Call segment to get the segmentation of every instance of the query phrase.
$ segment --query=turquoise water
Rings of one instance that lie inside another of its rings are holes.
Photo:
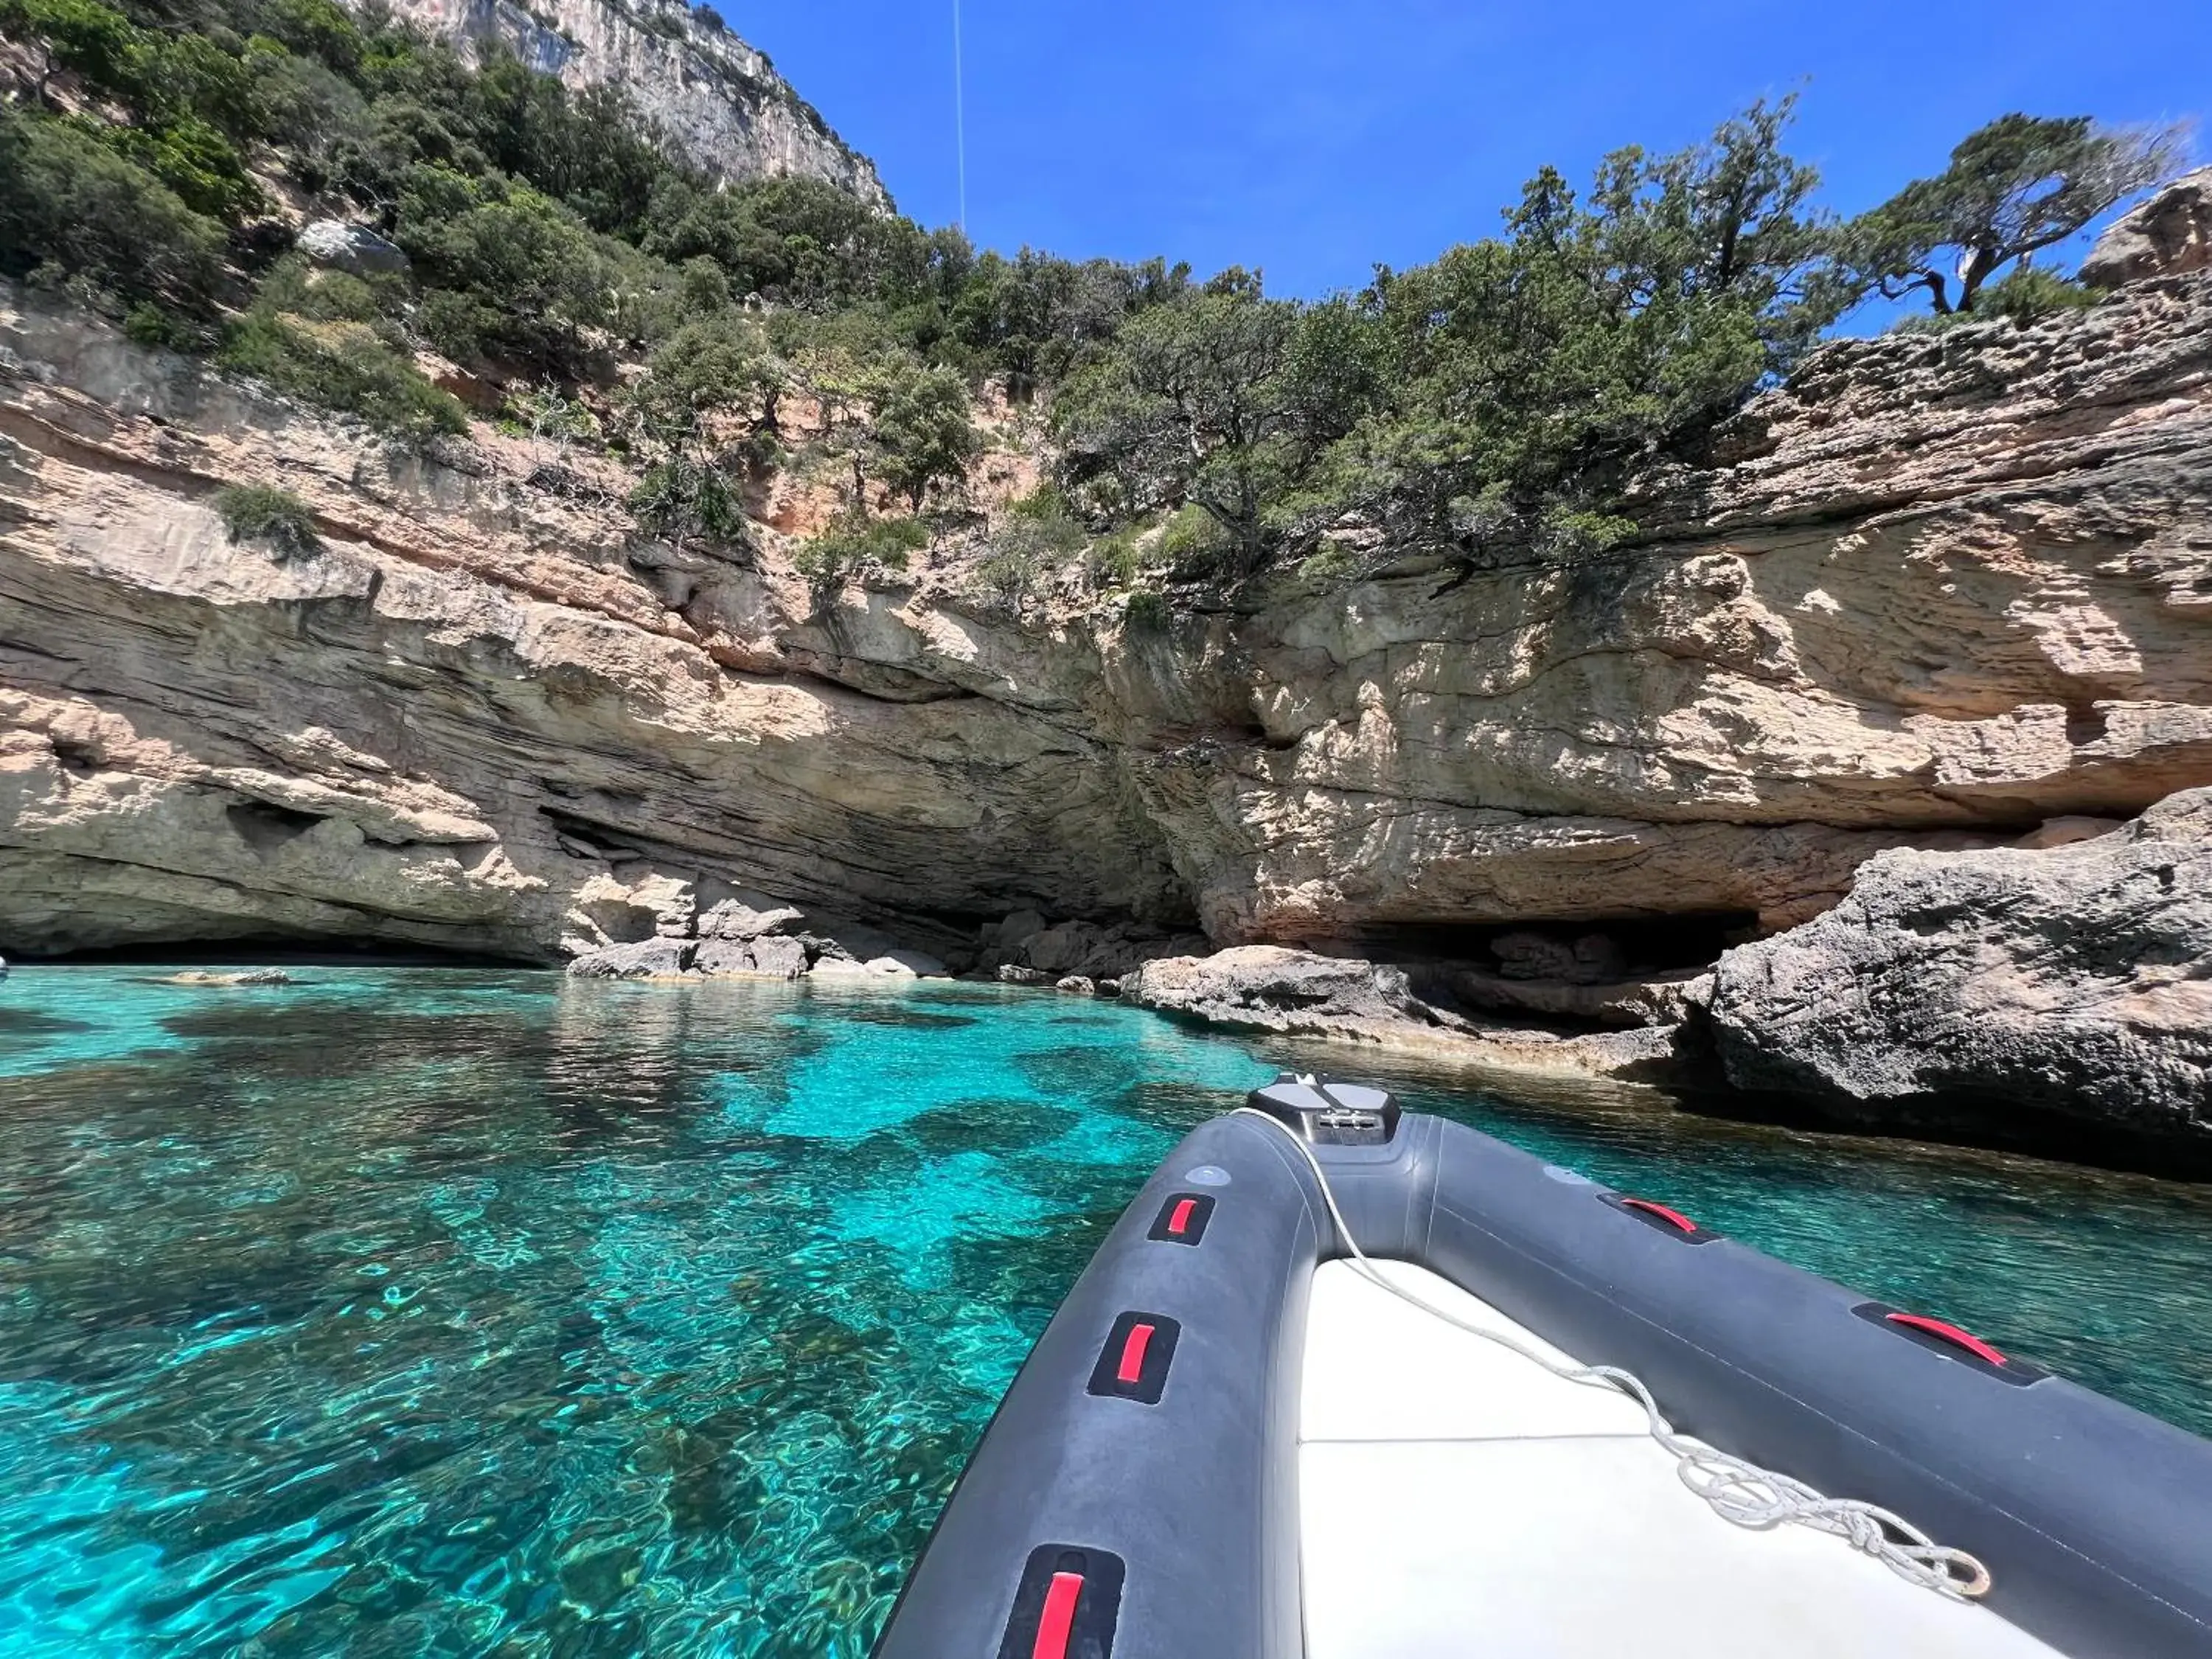
[[[572,983],[546,974],[309,968],[289,990],[182,988],[142,968],[19,969],[0,994],[0,1656],[856,1656],[865,1652],[961,1462],[1036,1333],[1127,1197],[1182,1132],[1298,1054],[1193,1033],[1118,1006],[978,986],[836,992],[734,983],[683,988]],[[1397,1062],[1361,1069],[1457,1115],[1889,1299],[1958,1319],[2044,1363],[2200,1431],[2212,1431],[2212,1194],[1984,1155],[1796,1135],[1610,1107],[1596,1094],[1506,1101]]]

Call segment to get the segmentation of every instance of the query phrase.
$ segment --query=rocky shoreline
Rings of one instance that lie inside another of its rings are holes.
[[[891,981],[941,971],[1119,993],[1176,1016],[1286,1034],[1401,1043],[1569,1075],[1718,1086],[1863,1125],[2004,1139],[2027,1125],[2196,1154],[2212,1137],[2203,788],[2212,785],[2212,280],[2196,208],[2150,205],[2117,292],[2087,312],[1831,343],[1723,431],[1701,464],[1655,468],[1631,502],[1642,535],[1601,564],[1455,570],[1406,561],[1344,588],[1291,569],[1145,624],[1079,571],[1020,605],[981,595],[963,542],[921,550],[909,571],[820,592],[790,562],[820,507],[793,478],[763,484],[744,548],[713,554],[643,539],[621,504],[628,477],[580,454],[554,479],[528,441],[479,423],[467,441],[406,452],[16,289],[0,289],[0,945],[12,957],[270,939],[428,949],[627,976],[756,975]],[[282,487],[313,515],[316,551],[286,560],[226,533],[217,490]],[[1034,481],[1010,425],[979,511]]]

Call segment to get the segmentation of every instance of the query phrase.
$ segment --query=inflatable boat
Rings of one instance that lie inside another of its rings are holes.
[[[2206,1659],[2212,1655],[2212,1444],[2075,1386],[1949,1324],[1857,1295],[1723,1237],[1655,1198],[1620,1194],[1369,1088],[1288,1075],[1186,1138],[1125,1213],[1041,1337],[975,1453],[875,1650],[877,1659]]]

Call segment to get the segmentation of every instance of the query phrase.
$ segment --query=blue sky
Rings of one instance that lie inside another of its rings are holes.
[[[1187,258],[1203,272],[1235,262],[1265,268],[1271,292],[1311,295],[1364,283],[1375,261],[1407,265],[1492,230],[1523,178],[1549,160],[1580,180],[1604,151],[1631,141],[1661,149],[1691,142],[1757,95],[1802,90],[1796,153],[1822,167],[1830,204],[1849,212],[1882,198],[1912,175],[1940,170],[1950,146],[1978,124],[2011,109],[2133,122],[2212,115],[2212,0],[2014,0],[1992,6],[1741,0],[962,0],[967,58],[969,228],[978,242],[1010,250],[1026,243],[1073,256]],[[950,0],[721,0],[720,9],[855,146],[874,157],[903,210],[933,225],[956,217]]]

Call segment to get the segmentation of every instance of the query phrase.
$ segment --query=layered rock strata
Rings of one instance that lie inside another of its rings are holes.
[[[615,86],[624,90],[648,124],[693,164],[726,181],[794,175],[822,179],[887,211],[891,204],[872,162],[848,146],[775,69],[768,57],[736,36],[710,7],[672,0],[388,0],[393,15],[472,51],[493,47],[574,88]]]
[[[1851,896],[1812,923],[1721,957],[1711,1000],[1711,1024],[1728,1079],[1738,1087],[1784,1091],[1838,1118],[1890,1127],[1970,1125],[2040,1139],[2066,1129],[2189,1147],[2212,1164],[2212,788],[2179,793],[2114,832],[2057,848],[1950,854],[1885,852],[1862,866]]]
[[[2212,275],[2136,282],[2094,310],[2026,330],[2004,322],[1829,346],[1723,433],[1704,464],[1654,471],[1634,501],[1644,538],[1596,562],[1465,570],[1402,561],[1345,591],[1288,572],[1222,609],[1185,604],[1164,629],[1131,628],[1115,600],[1070,587],[1019,610],[980,596],[960,548],[930,550],[906,578],[821,599],[794,575],[775,530],[720,552],[640,538],[620,505],[629,482],[612,464],[498,435],[415,453],[0,289],[0,946],[15,954],[244,938],[394,943],[555,963],[618,946],[781,972],[790,953],[703,929],[700,918],[738,887],[966,969],[1097,981],[1196,946],[1276,944],[1404,964],[1435,1008],[1665,1031],[1693,1006],[1714,957],[1834,907],[1871,856],[2063,843],[2212,780]],[[289,559],[226,533],[216,492],[236,483],[281,486],[313,510],[319,549]],[[1595,938],[1590,971],[1510,972],[1529,933],[1567,951]]]

